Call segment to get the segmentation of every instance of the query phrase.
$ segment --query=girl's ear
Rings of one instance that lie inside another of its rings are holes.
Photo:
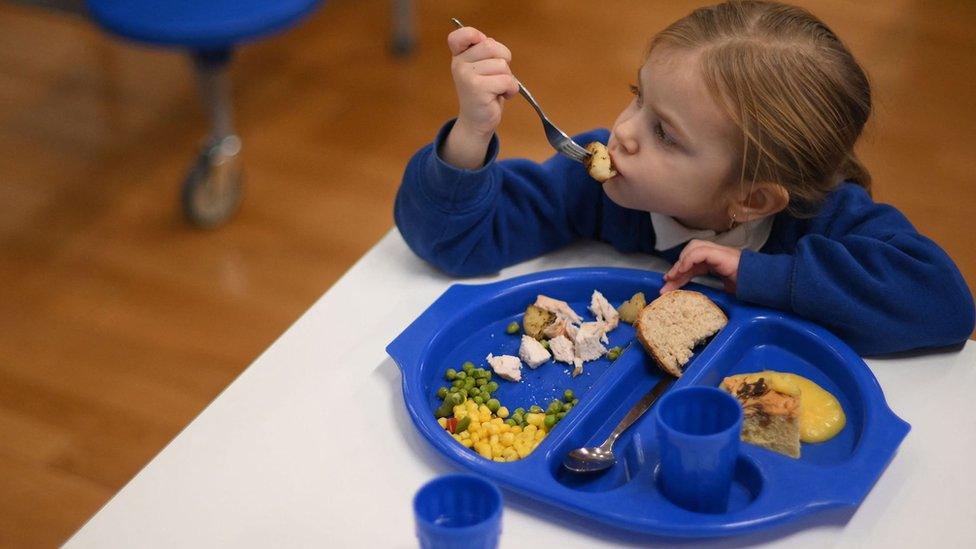
[[[740,223],[778,213],[786,208],[789,203],[789,194],[785,187],[777,183],[765,182],[755,182],[745,196],[740,195],[734,198],[729,211],[730,217]]]

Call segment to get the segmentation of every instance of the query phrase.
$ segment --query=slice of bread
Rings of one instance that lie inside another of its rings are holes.
[[[690,360],[694,348],[724,327],[728,320],[723,311],[702,293],[684,290],[673,290],[657,298],[641,310],[635,323],[637,337],[645,349],[663,371],[677,377],[682,376],[682,367]]]

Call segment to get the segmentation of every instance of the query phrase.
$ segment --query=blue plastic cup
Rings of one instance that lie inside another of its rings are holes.
[[[500,491],[494,484],[477,476],[465,474],[451,474],[435,478],[420,488],[414,498],[413,503],[416,525],[416,533],[423,549],[494,549],[497,545],[501,530],[502,498]]]
[[[739,402],[729,394],[717,388],[700,386],[685,388],[670,392],[663,396],[656,406],[655,417],[660,454],[659,486],[665,496],[676,505],[692,511],[707,513],[722,513],[726,511],[739,448],[743,414]]]

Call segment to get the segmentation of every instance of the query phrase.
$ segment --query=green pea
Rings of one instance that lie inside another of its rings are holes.
[[[451,400],[452,400],[454,405],[458,405],[463,403],[467,397],[459,392],[453,394]]]
[[[518,323],[513,321],[514,322],[509,323],[507,327],[506,328],[506,333],[511,335],[514,334],[518,333],[520,328]]]
[[[556,413],[562,411],[562,403],[558,400],[554,400],[548,405],[547,413]]]
[[[475,386],[475,382],[473,378],[468,378],[464,380],[464,387],[469,389],[474,387]]]
[[[452,387],[457,388],[458,388],[462,387],[464,383],[463,380],[457,379],[452,382]]]
[[[499,384],[497,382],[489,381],[486,385],[487,389],[491,392],[495,392],[499,388]]]
[[[524,414],[516,413],[515,413],[509,418],[512,419],[517,423],[521,425],[525,422]]]
[[[573,407],[573,404],[571,403],[566,403],[563,407],[563,411],[565,412],[569,412]]]
[[[494,398],[487,400],[486,405],[492,413],[497,412],[501,405],[498,399]]]
[[[513,418],[511,417],[505,420],[505,424],[507,424],[511,426],[515,426],[519,423]]]
[[[462,397],[466,398],[470,396],[468,390],[465,388],[460,388],[457,392],[458,395],[459,393]]]
[[[530,413],[539,413],[543,412],[543,410],[540,406],[536,405],[532,405],[529,410]]]
[[[471,397],[480,396],[481,391],[477,388],[475,387],[470,388],[472,389],[467,389],[468,396]]]
[[[579,401],[579,399],[578,398],[574,398],[571,402],[572,405],[574,406],[578,405]]]
[[[485,401],[483,397],[481,396],[477,396],[473,398],[473,400],[476,404],[480,405],[484,404]]]
[[[566,389],[564,392],[564,400],[568,402],[572,401],[574,397],[574,392],[570,389]]]
[[[471,361],[466,361],[462,366],[462,370],[467,373],[469,374],[473,371],[475,367],[474,363],[470,362]]]
[[[547,415],[545,418],[544,423],[545,427],[548,429],[553,427],[557,421],[555,416],[551,415]]]
[[[443,400],[447,395],[448,391],[447,387],[440,387],[437,392],[437,397]]]
[[[466,416],[459,420],[455,428],[455,433],[460,433],[464,431],[469,427],[471,420],[470,416]]]
[[[447,370],[445,375],[446,379],[450,381],[454,381],[457,377],[457,371],[452,368]]]
[[[612,362],[619,358],[619,353],[616,352],[612,350],[607,353],[607,356],[608,360]]]
[[[566,413],[567,412],[560,412],[554,415],[556,416],[557,421],[560,421],[565,417]]]
[[[467,378],[467,373],[463,371],[462,372],[458,372],[456,375],[456,378],[459,379],[463,380]]]
[[[519,407],[514,410],[513,415],[523,415],[525,414],[525,410],[523,407]]]
[[[476,380],[476,386],[481,387],[483,387],[489,383],[484,378],[480,378]]]

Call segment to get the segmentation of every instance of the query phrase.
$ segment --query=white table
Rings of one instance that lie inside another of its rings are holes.
[[[70,547],[416,547],[410,499],[422,482],[457,468],[427,446],[406,415],[398,370],[383,348],[453,282],[414,256],[394,229],[371,250],[103,508],[66,545]],[[976,348],[971,341],[959,350],[917,356],[868,360],[893,410],[914,427],[863,504],[846,523],[815,520],[750,536],[691,543],[696,546],[785,545],[792,547],[861,547],[976,546],[976,408]],[[507,493],[501,547],[590,547],[600,544],[647,544],[651,540],[606,530]],[[599,243],[584,243],[505,270],[499,276],[466,282],[480,282],[558,267],[604,265],[665,269],[666,263],[643,256],[624,256]]]

